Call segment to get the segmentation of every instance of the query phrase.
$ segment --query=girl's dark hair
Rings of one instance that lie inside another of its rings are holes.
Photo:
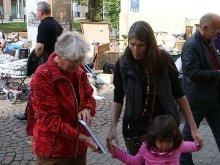
[[[149,129],[148,135],[146,140],[147,144],[147,148],[149,151],[152,147],[156,147],[155,142],[155,140],[159,137],[163,139],[164,140],[168,140],[171,138],[173,138],[173,147],[171,148],[175,149],[173,150],[178,149],[182,142],[182,135],[176,122],[172,115],[162,115],[157,117],[152,121],[152,123]]]
[[[143,21],[137,21],[131,26],[128,35],[128,43],[130,38],[134,37],[143,42],[147,44],[148,51],[145,57],[150,71],[150,78],[152,83],[156,82],[159,78],[160,76],[164,76],[166,71],[167,71],[167,67],[166,66],[167,64],[171,66],[170,61],[169,59],[172,59],[170,55],[169,54],[170,58],[169,58],[164,57],[164,53],[160,53],[162,52],[158,47],[154,32],[151,27],[147,22]],[[140,76],[142,68],[140,61],[135,60],[129,47],[128,45],[127,47],[124,54],[129,58],[132,59],[134,67],[139,74]]]

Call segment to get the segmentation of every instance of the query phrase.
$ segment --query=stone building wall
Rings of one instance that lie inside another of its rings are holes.
[[[131,0],[121,0],[120,26],[119,31],[119,35],[127,34],[130,26],[136,21],[141,20],[147,21],[152,27],[155,32],[160,31],[165,31],[171,34],[178,34],[185,33],[186,26],[193,26],[193,33],[196,29],[196,24],[199,24],[200,19],[205,13],[212,12],[220,14],[219,5],[219,0],[209,0],[208,2],[204,0],[182,0],[184,1],[168,0],[164,1],[160,0],[155,0],[151,1],[145,0],[139,0],[139,7],[138,11],[131,11]]]

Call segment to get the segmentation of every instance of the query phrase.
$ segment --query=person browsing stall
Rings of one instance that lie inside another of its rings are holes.
[[[86,165],[86,158],[87,148],[90,147],[92,151],[99,153],[98,147],[89,135],[86,129],[77,121],[80,119],[85,121],[89,125],[91,126],[92,118],[95,114],[96,102],[93,96],[93,89],[88,80],[86,71],[83,62],[85,56],[90,50],[90,45],[81,34],[75,31],[76,32],[64,32],[57,40],[54,53],[51,54],[47,62],[39,66],[34,74],[30,83],[31,90],[30,93],[30,98],[32,101],[32,105],[37,117],[37,120],[34,126],[33,135],[33,151],[36,155],[36,160],[38,165],[46,165],[50,164],[57,165]]]

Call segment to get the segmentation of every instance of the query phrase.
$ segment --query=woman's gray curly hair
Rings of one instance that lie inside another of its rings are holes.
[[[81,57],[83,57],[85,58],[88,52],[89,54],[90,50],[90,46],[89,43],[85,40],[83,35],[76,31],[72,32],[65,32],[61,34],[58,38],[56,43],[55,44],[55,53],[60,56],[64,59],[67,59],[71,61],[75,60]]]

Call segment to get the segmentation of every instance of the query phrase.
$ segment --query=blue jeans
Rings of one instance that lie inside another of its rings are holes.
[[[218,147],[218,148],[220,152],[220,103],[216,103],[216,104],[210,107],[194,107],[192,106],[191,108],[194,119],[197,126],[198,129],[201,122],[204,118],[206,119],[211,129]],[[184,127],[182,131],[183,139],[185,141],[194,141],[191,135],[191,131],[187,120],[185,118],[185,122]],[[192,158],[192,154],[190,153],[182,153],[180,157],[180,162],[182,163],[186,162],[185,163],[193,164]]]

